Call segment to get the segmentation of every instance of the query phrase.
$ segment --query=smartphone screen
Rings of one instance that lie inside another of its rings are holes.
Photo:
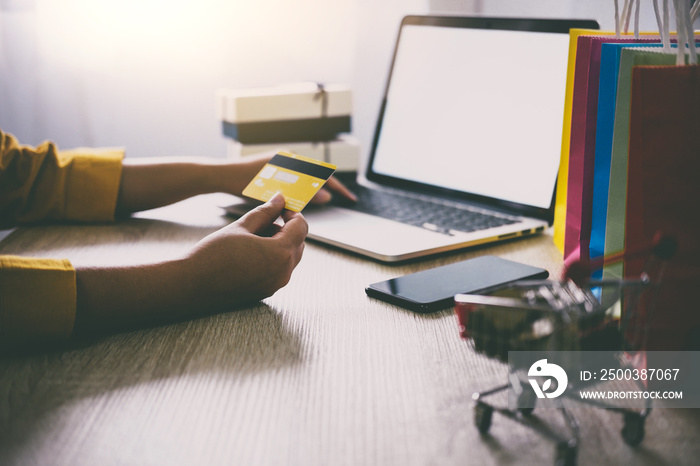
[[[367,295],[417,312],[434,312],[454,305],[454,295],[461,293],[483,293],[495,288],[518,280],[547,278],[549,274],[546,270],[493,256],[483,256],[371,284],[365,290]]]

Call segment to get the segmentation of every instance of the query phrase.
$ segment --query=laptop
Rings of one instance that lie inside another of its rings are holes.
[[[343,179],[360,199],[357,205],[334,199],[335,206],[309,207],[303,212],[310,226],[307,238],[385,262],[397,262],[496,241],[528,236],[542,232],[553,221],[555,189],[560,156],[570,28],[599,29],[596,21],[510,18],[407,16],[402,20],[371,149],[369,156],[355,179]]]

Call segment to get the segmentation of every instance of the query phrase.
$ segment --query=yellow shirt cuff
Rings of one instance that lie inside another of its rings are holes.
[[[10,346],[21,345],[35,341],[48,342],[65,340],[70,337],[74,326],[76,311],[76,276],[74,268],[68,260],[40,259],[11,256],[0,256],[0,346]]]
[[[65,200],[65,219],[84,222],[113,221],[115,213],[122,171],[122,160],[125,152],[121,149],[77,149],[73,150],[60,152],[61,157],[70,157],[72,161],[70,171],[67,177]]]

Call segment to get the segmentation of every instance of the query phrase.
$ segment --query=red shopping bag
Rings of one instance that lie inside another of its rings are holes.
[[[649,316],[648,350],[670,350],[698,349],[697,338],[700,334],[700,307],[697,296],[700,285],[700,139],[697,134],[700,127],[700,65],[688,66],[634,66],[632,83],[625,239],[625,250],[632,251],[649,243],[658,230],[676,237],[679,249],[668,265],[655,296],[654,314]],[[644,259],[625,260],[625,276],[639,276],[644,266]]]

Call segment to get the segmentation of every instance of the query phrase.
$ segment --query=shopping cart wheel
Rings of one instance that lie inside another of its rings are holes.
[[[527,407],[521,407],[517,409],[522,415],[526,416],[530,416],[534,412],[536,403],[537,397],[534,391],[530,386],[523,385],[523,389],[522,393],[518,396],[518,406],[529,406]]]
[[[558,443],[556,449],[555,466],[575,466],[577,457],[577,445],[575,440],[571,440],[569,441],[562,441]]]
[[[475,424],[481,434],[486,434],[490,429],[493,411],[492,407],[477,401],[475,408]]]
[[[645,435],[645,418],[636,413],[624,413],[624,424],[621,432],[623,440],[630,446],[636,446],[641,443]]]

